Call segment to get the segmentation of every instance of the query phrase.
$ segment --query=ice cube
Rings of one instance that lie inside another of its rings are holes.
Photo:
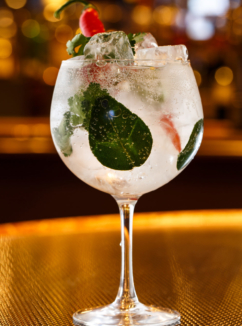
[[[120,30],[116,32],[104,33],[99,33],[93,36],[90,40],[85,46],[84,51],[85,59],[92,59],[96,60],[107,59],[128,59],[133,60],[133,54],[131,46],[128,38],[126,34]]]
[[[144,40],[135,44],[135,51],[137,51],[141,49],[150,48],[158,47],[157,41],[156,40],[152,34],[150,33],[146,33],[143,39]]]
[[[160,60],[170,61],[181,60],[186,61],[188,58],[188,53],[187,49],[185,45],[176,45],[172,46],[170,45],[168,46],[161,46],[145,49],[141,49],[136,52],[136,59],[140,59],[147,60],[147,59]]]

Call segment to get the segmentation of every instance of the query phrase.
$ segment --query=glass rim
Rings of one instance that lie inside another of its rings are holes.
[[[152,62],[157,63],[161,62],[170,63],[190,63],[190,60],[185,60],[181,58],[175,59],[176,60],[170,59],[135,59],[137,58],[131,59],[90,59],[70,60],[73,58],[68,58],[70,59],[62,60],[61,64],[68,65],[74,64],[91,63],[100,63],[104,62],[109,63],[113,63],[126,62],[126,63],[133,62],[137,62],[150,63]],[[102,67],[103,66],[99,65],[96,66]],[[140,65],[139,65],[140,67],[142,66]]]

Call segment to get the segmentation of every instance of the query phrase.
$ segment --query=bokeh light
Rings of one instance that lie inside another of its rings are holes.
[[[59,6],[53,3],[51,3],[49,4],[44,7],[44,11],[43,14],[46,20],[51,22],[55,22],[60,21],[54,17],[54,13],[59,7]]]
[[[111,23],[115,23],[121,20],[122,18],[122,8],[120,6],[113,4],[109,4],[111,5],[106,6],[103,11],[103,20],[104,20]]]
[[[215,31],[213,23],[208,19],[207,18],[199,17],[188,17],[186,29],[187,35],[192,39],[201,41],[210,39],[214,35]]]
[[[27,0],[5,0],[6,4],[11,8],[15,9],[19,9],[23,7],[24,7],[25,3],[26,5]]]
[[[10,79],[14,74],[14,61],[13,57],[10,57],[6,59],[0,59],[0,79]]]
[[[230,84],[233,80],[233,74],[232,70],[228,67],[221,67],[216,71],[215,76],[215,78],[218,84],[222,86],[226,86]]]
[[[10,26],[4,27],[0,27],[0,38],[11,38],[16,35],[17,29],[16,23],[14,21]]]
[[[43,77],[44,82],[48,85],[53,86],[55,85],[56,80],[58,73],[58,69],[55,67],[48,67],[48,68],[44,70]]]
[[[132,18],[134,21],[136,23],[140,25],[147,25],[151,22],[152,14],[151,8],[147,6],[143,5],[137,5],[133,10],[132,14]]]
[[[172,25],[175,21],[178,10],[176,7],[166,6],[159,6],[154,10],[153,15],[153,17],[156,23],[163,25]]]
[[[35,20],[31,19],[27,19],[22,25],[22,32],[25,36],[29,38],[33,38],[37,36],[40,32],[40,27],[39,23]]]
[[[191,11],[194,15],[201,16],[217,16],[222,15],[226,13],[230,5],[229,0],[190,0],[188,1],[188,5],[189,11]]]
[[[198,86],[200,86],[202,81],[202,78],[200,73],[196,70],[194,70],[194,75]]]
[[[13,14],[9,9],[1,8],[0,11],[0,27],[6,27],[10,26],[13,22]]]
[[[0,42],[0,59],[5,59],[9,57],[12,53],[12,45],[10,41],[6,39],[2,39],[1,37]]]
[[[57,27],[55,32],[55,36],[58,42],[61,43],[66,44],[68,40],[72,39],[73,35],[73,32],[70,26],[64,24]]]

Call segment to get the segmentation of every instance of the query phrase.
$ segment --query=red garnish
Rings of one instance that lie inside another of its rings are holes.
[[[179,152],[181,152],[181,144],[179,135],[171,119],[172,119],[172,116],[170,114],[166,114],[161,117],[160,122],[162,126],[165,130],[167,134],[170,138],[174,146],[177,150]]]
[[[74,3],[81,3],[85,6],[80,17],[79,24],[82,34],[87,37],[91,37],[96,34],[105,32],[104,26],[100,19],[99,18],[98,13],[95,7],[91,4],[84,0],[69,0],[54,13],[55,18],[60,18],[60,13],[66,8],[70,5]]]
[[[92,7],[85,7],[80,17],[79,24],[81,30],[83,35],[87,37],[91,37],[96,34],[105,32],[104,26],[100,19],[99,20],[98,12]]]

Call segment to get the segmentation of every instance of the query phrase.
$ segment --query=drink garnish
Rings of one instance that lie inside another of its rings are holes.
[[[58,128],[54,128],[53,131],[53,135],[56,142],[61,151],[65,157],[70,156],[72,152],[72,148],[70,140],[71,135],[72,135],[74,130],[70,122],[71,117],[71,113],[72,112],[69,111],[65,112],[61,122]]]
[[[152,148],[153,141],[151,133],[148,127],[137,115],[133,113],[122,104],[108,94],[105,89],[103,96],[100,96],[101,89],[99,84],[91,83],[86,92],[91,99],[92,107],[89,129],[89,141],[90,147],[94,155],[102,165],[115,170],[130,170],[134,168],[143,165],[149,156]],[[99,96],[96,95],[98,89]]]
[[[201,119],[195,124],[187,144],[180,154],[178,155],[177,166],[177,170],[180,170],[184,168],[194,157],[197,151],[197,150],[200,146],[202,140],[203,132],[203,123],[204,121],[205,120]]]
[[[144,36],[148,33],[140,32],[135,34],[130,33],[127,35],[130,42],[131,47],[134,55],[135,55],[135,44],[138,43],[142,42],[144,40]]]
[[[151,133],[148,127],[137,115],[133,113],[111,96],[106,89],[102,89],[98,83],[90,83],[87,89],[75,95],[68,100],[70,111],[65,112],[63,118],[59,127],[53,130],[54,138],[61,151],[66,157],[71,155],[72,149],[70,138],[76,128],[85,128],[89,133],[89,144],[93,154],[103,166],[116,170],[130,170],[136,167],[143,165],[149,156],[152,148],[153,141]]]
[[[60,18],[60,13],[66,8],[70,5],[74,3],[82,3],[84,6],[82,13],[79,20],[79,25],[83,35],[87,37],[91,37],[96,34],[98,33],[102,33],[105,31],[104,26],[100,19],[99,18],[97,8],[93,5],[86,1],[80,0],[69,0],[54,13],[55,18]]]
[[[181,146],[180,137],[172,121],[172,117],[171,114],[164,114],[160,119],[161,126],[164,128],[168,136],[171,140],[174,146],[179,153],[181,152]]]
[[[66,49],[69,55],[72,55],[73,57],[81,55],[83,55],[84,48],[85,46],[89,41],[91,37],[87,37],[82,34],[78,34],[74,36],[72,40],[70,40],[66,43],[67,49]],[[77,53],[74,49],[78,47]]]

